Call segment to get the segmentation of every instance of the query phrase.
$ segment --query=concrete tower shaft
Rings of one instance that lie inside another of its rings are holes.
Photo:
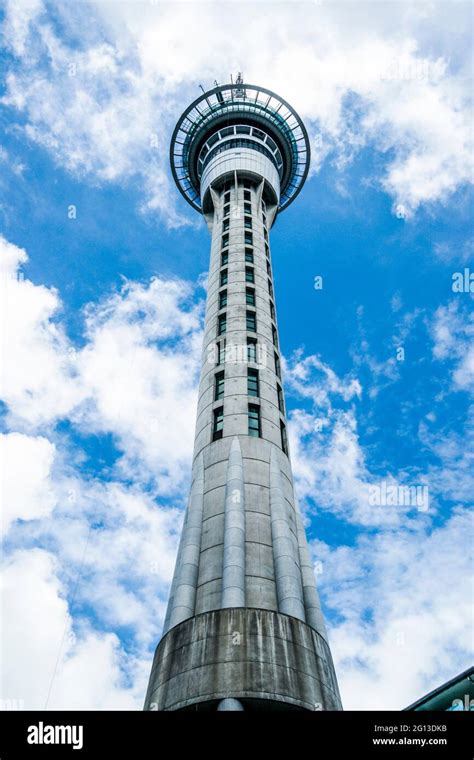
[[[288,105],[284,128],[274,114],[276,96],[264,91],[268,118],[260,105],[254,119],[255,98],[249,99],[250,86],[241,84],[204,94],[211,115],[198,102],[199,118],[194,122],[186,111],[177,126],[172,143],[172,165],[177,183],[187,200],[204,214],[212,237],[202,367],[196,425],[192,483],[161,642],[155,656],[144,709],[342,709],[300,510],[295,502],[288,442],[269,237],[269,231],[284,197],[287,206],[299,190],[307,170],[309,147],[303,124]],[[182,140],[180,165],[173,157],[181,125],[185,123],[191,138]],[[303,147],[296,149],[291,136],[302,136]],[[186,166],[182,177],[177,175],[177,166]],[[218,102],[213,111],[212,92]]]

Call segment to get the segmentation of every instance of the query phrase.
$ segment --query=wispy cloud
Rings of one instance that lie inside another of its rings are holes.
[[[59,293],[18,276],[18,267],[27,261],[26,252],[2,239],[0,247],[8,319],[4,325],[5,347],[10,357],[2,377],[1,397],[7,408],[0,445],[3,464],[4,529],[7,533],[5,576],[5,606],[10,624],[2,647],[8,663],[2,689],[8,699],[23,699],[25,708],[59,707],[64,708],[141,708],[150,654],[161,629],[181,525],[191,461],[202,309],[200,302],[190,299],[192,288],[182,281],[153,279],[150,283],[125,282],[122,290],[86,307],[84,343],[78,348],[66,337]],[[84,442],[108,434],[115,440],[114,456],[102,473],[87,472]],[[34,672],[34,689],[28,686]]]
[[[353,547],[344,546],[334,549],[315,541],[313,548],[318,557],[319,583],[326,603],[338,617],[331,629],[331,641],[345,709],[399,710],[470,665],[471,618],[470,599],[465,587],[471,577],[470,557],[466,547],[466,536],[472,533],[472,514],[466,509],[457,509],[449,520],[441,527],[431,530],[421,523],[408,529],[361,535]]]

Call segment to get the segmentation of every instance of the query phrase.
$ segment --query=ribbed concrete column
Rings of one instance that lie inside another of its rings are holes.
[[[196,461],[196,467],[195,478],[192,485],[189,502],[184,524],[176,569],[172,589],[172,598],[168,607],[170,611],[169,618],[165,621],[164,632],[186,619],[194,615],[201,543],[203,508],[204,475],[203,458],[200,454]]]
[[[274,448],[271,453],[270,464],[270,486],[271,526],[278,604],[279,612],[293,616],[305,622],[305,617],[298,547],[290,528],[281,480],[281,473],[276,449]]]
[[[299,507],[296,507],[296,516],[299,551],[302,580],[306,622],[327,640],[327,633],[320,605],[320,601],[315,582],[314,571],[310,557],[304,526]]]
[[[243,463],[239,439],[235,436],[231,445],[227,469],[227,477],[225,497],[224,547],[223,558],[223,576],[222,607],[245,607],[245,516]]]

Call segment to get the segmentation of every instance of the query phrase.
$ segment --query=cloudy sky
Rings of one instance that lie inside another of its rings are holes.
[[[168,166],[168,144],[175,120],[200,91],[242,70],[246,80],[274,90],[294,106],[308,125],[313,154],[310,178],[297,201],[277,220],[271,236],[296,489],[305,516],[345,708],[399,709],[471,664],[470,553],[473,450],[474,329],[468,267],[474,270],[471,187],[470,4],[461,2],[125,2],[9,0],[0,4],[3,31],[0,74],[0,249],[3,370],[0,407],[4,547],[2,659],[2,696],[27,708],[141,709],[154,646],[159,639],[189,483],[209,241],[206,227],[173,187]],[[419,487],[419,504],[385,497],[400,486]],[[452,288],[454,273],[461,272],[468,286]]]

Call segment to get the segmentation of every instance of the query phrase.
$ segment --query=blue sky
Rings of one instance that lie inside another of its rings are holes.
[[[470,561],[474,363],[472,292],[453,293],[452,274],[474,266],[470,176],[469,5],[432,4],[243,3],[233,12],[254,15],[237,41],[228,31],[226,3],[47,3],[24,0],[4,3],[1,99],[0,218],[5,368],[2,385],[5,607],[10,626],[3,633],[3,698],[23,700],[25,707],[120,709],[141,707],[153,649],[159,639],[189,481],[209,241],[206,227],[173,187],[167,163],[169,137],[177,117],[204,86],[242,68],[247,79],[274,89],[301,113],[313,144],[312,172],[299,198],[275,221],[271,241],[295,483],[311,544],[345,708],[399,709],[470,664]],[[426,488],[427,500],[420,505],[375,503],[370,498],[398,485]],[[205,18],[205,31],[198,42],[193,29]]]

